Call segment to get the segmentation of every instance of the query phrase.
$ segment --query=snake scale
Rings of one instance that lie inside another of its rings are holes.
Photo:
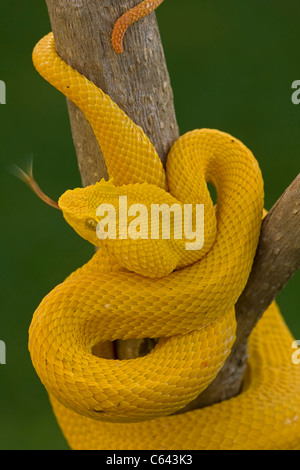
[[[34,64],[39,73],[80,108],[92,126],[105,159],[110,179],[91,186],[66,191],[57,202],[66,220],[78,234],[99,248],[90,261],[73,273],[46,296],[34,313],[29,332],[29,348],[33,364],[49,395],[56,417],[72,449],[178,449],[300,449],[300,370],[291,361],[292,336],[285,324],[275,303],[270,306],[250,336],[248,367],[241,392],[237,397],[202,409],[180,414],[174,414],[199,395],[213,380],[221,369],[234,344],[236,327],[234,306],[248,279],[259,239],[264,200],[263,181],[259,166],[251,151],[231,135],[212,129],[195,130],[180,137],[170,150],[165,171],[153,146],[143,131],[100,89],[63,61],[56,52],[53,34],[49,33],[37,44],[33,53]],[[204,245],[195,252],[183,250],[183,240],[119,239],[99,239],[95,230],[100,219],[96,211],[100,204],[109,203],[116,208],[120,196],[149,207],[153,204],[205,204]],[[160,337],[159,342],[147,356],[121,361],[114,358],[113,341],[119,339]],[[118,52],[122,52],[122,38],[127,26],[159,5],[162,1],[141,3],[118,23],[114,30],[113,45]],[[206,183],[211,182],[217,189],[217,203],[214,208]]]

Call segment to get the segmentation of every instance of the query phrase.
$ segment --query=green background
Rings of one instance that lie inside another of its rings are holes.
[[[32,367],[27,347],[28,329],[33,312],[45,294],[91,256],[94,249],[78,237],[62,218],[60,213],[42,203],[30,190],[9,172],[14,162],[24,168],[33,155],[35,175],[44,191],[56,200],[66,189],[80,185],[80,181],[64,97],[42,79],[33,68],[31,54],[34,44],[51,29],[44,1],[2,0],[0,4],[0,79],[5,81],[7,88],[7,105],[0,105],[0,125],[1,283],[0,339],[6,342],[7,349],[7,365],[0,365],[0,449],[68,449],[52,413],[46,393]],[[243,0],[200,0],[166,0],[157,13],[175,97],[175,105],[181,134],[191,129],[205,127],[217,128],[230,133],[244,142],[254,153],[260,164],[264,176],[266,197],[265,205],[268,210],[299,172],[300,138],[300,107],[291,103],[291,83],[300,78],[299,59],[300,0]],[[278,299],[283,314],[295,337],[300,339],[300,286],[298,273],[289,283]]]

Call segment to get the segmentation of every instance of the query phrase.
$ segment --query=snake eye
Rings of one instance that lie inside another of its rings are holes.
[[[92,230],[96,230],[97,224],[98,224],[97,221],[96,221],[93,219],[87,219],[86,222],[87,227]]]

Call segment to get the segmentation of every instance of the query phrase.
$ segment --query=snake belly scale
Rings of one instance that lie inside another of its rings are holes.
[[[224,364],[234,343],[236,326],[234,306],[248,279],[259,238],[263,209],[263,181],[258,164],[249,149],[231,135],[215,130],[203,129],[190,132],[181,137],[170,150],[165,171],[150,140],[107,95],[62,60],[57,54],[53,36],[51,32],[36,45],[33,56],[35,66],[42,76],[71,100],[82,110],[92,126],[105,159],[110,179],[89,187],[66,191],[59,200],[58,204],[66,220],[81,236],[100,248],[88,263],[74,272],[45,297],[34,314],[29,333],[29,348],[33,364],[49,395],[60,426],[73,449],[181,449],[286,448],[297,448],[299,442],[290,431],[299,432],[299,394],[300,374],[288,359],[288,347],[292,339],[275,304],[270,307],[251,336],[249,368],[242,393],[238,397],[205,409],[177,415],[171,415],[198,396],[214,379]],[[146,240],[101,240],[96,236],[97,208],[103,201],[114,203],[120,195],[148,206],[151,201],[162,202],[176,201],[180,204],[204,203],[207,208],[205,226],[208,242],[194,254],[182,254],[179,243],[174,240],[161,244]],[[132,360],[119,361],[113,358],[112,340],[121,339],[160,337],[159,343],[147,356]],[[206,182],[213,183],[217,191],[217,206],[213,208]],[[269,354],[276,343],[277,354]]]

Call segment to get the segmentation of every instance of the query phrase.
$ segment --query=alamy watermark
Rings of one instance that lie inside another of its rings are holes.
[[[151,204],[150,211],[146,205],[142,204],[133,204],[128,207],[127,202],[127,196],[119,196],[118,223],[117,225],[117,213],[114,205],[110,204],[102,204],[98,206],[96,213],[97,217],[103,217],[98,223],[96,229],[97,236],[100,240],[111,239],[131,239],[135,240],[142,239],[151,239],[155,240],[162,239],[167,240],[173,238],[179,240],[181,239],[190,240],[185,243],[186,250],[200,250],[204,244],[204,204],[186,204],[182,205],[175,203],[170,206],[167,204]],[[171,234],[171,212],[173,215],[173,234]],[[128,223],[128,217],[136,217],[132,220]],[[194,215],[192,209],[195,208]]]
[[[6,85],[4,81],[0,80],[0,104],[6,104]]]
[[[0,365],[2,364],[6,364],[6,346],[5,342],[0,340]]]
[[[292,99],[292,103],[296,105],[300,104],[300,80],[295,80],[292,84],[292,89],[293,89],[297,90],[293,92],[291,99]]]

